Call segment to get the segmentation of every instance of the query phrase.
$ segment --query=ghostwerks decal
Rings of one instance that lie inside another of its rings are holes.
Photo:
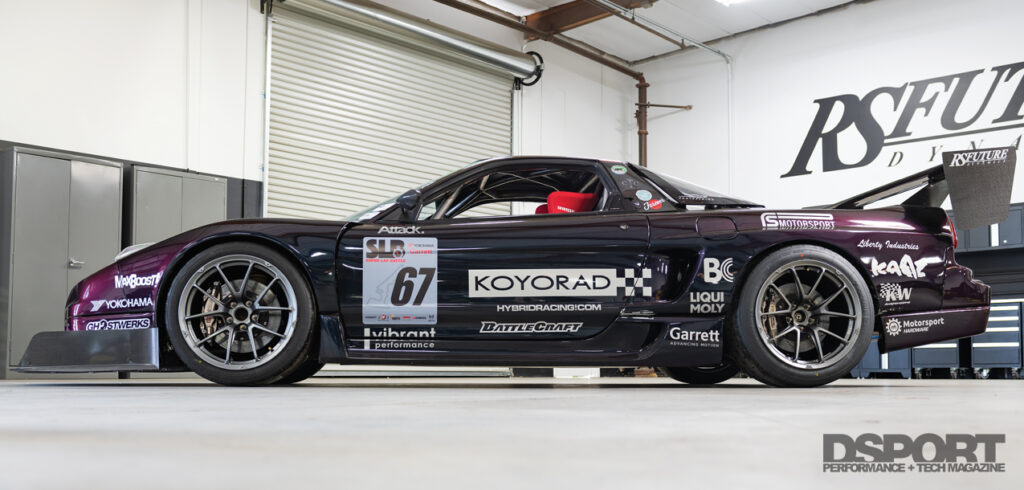
[[[765,212],[760,215],[763,230],[827,230],[835,228],[834,218],[832,214],[828,213],[788,212]]]
[[[500,269],[496,270],[468,270],[469,290],[468,294],[470,298],[493,297],[536,297],[559,296],[595,297],[620,296],[628,295],[650,297],[653,289],[650,285],[651,269],[641,269],[639,272],[633,269]]]
[[[908,255],[904,254],[900,260],[879,261],[874,257],[863,257],[862,261],[870,267],[872,276],[880,276],[891,275],[916,279],[925,278],[924,268],[933,261],[927,258],[915,260]]]
[[[513,323],[489,321],[485,321],[481,323],[480,333],[509,333],[513,334],[528,333],[573,333],[578,331],[582,327],[583,323],[579,322],[551,322],[539,321],[535,322]]]
[[[138,329],[149,328],[151,324],[149,318],[134,318],[130,319],[115,319],[113,320],[103,319],[87,322],[85,326],[85,330],[119,330]]]

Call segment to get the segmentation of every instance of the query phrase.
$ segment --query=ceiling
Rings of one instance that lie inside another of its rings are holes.
[[[636,13],[697,41],[706,42],[763,26],[799,17],[849,2],[851,0],[742,0],[727,6],[716,0],[656,0],[651,7],[636,9]],[[675,45],[619,18],[612,16],[563,32],[568,36],[630,61],[635,61],[678,49]],[[567,3],[571,0],[483,0],[484,2],[518,16],[525,16],[558,5]]]

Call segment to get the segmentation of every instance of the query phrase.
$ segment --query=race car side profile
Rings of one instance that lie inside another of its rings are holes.
[[[69,293],[64,330],[36,335],[18,368],[26,372],[162,371],[187,370],[228,386],[297,383],[329,363],[363,364],[538,366],[653,366],[687,383],[716,383],[742,371],[768,385],[794,387],[820,386],[845,375],[861,360],[875,334],[883,352],[982,333],[987,325],[990,290],[954,261],[955,229],[940,205],[946,193],[942,166],[930,169],[840,203],[815,209],[771,210],[627,163],[556,157],[511,157],[481,161],[338,222],[271,219],[228,221],[200,227],[156,243],[127,248],[114,263],[81,282]],[[875,201],[912,189],[921,189],[901,205],[861,209]]]

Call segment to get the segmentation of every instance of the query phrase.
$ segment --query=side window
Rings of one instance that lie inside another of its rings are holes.
[[[489,217],[520,216],[524,215],[589,212],[602,210],[607,201],[607,192],[602,181],[593,170],[584,168],[519,167],[499,170],[456,185],[428,198],[418,214],[418,220]]]
[[[621,163],[605,162],[628,207],[645,212],[656,212],[676,210],[671,200],[666,199],[662,191],[640,175],[636,173],[626,165]]]

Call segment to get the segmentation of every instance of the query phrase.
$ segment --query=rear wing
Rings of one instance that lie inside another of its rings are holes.
[[[814,207],[813,209],[859,209],[883,199],[916,189],[920,189],[903,202],[903,206],[941,207],[946,198],[950,196],[955,215],[956,225],[963,229],[971,229],[1004,221],[1008,215],[1016,162],[1016,150],[1012,147],[1004,147],[942,153],[943,164],[928,169],[830,205]]]

